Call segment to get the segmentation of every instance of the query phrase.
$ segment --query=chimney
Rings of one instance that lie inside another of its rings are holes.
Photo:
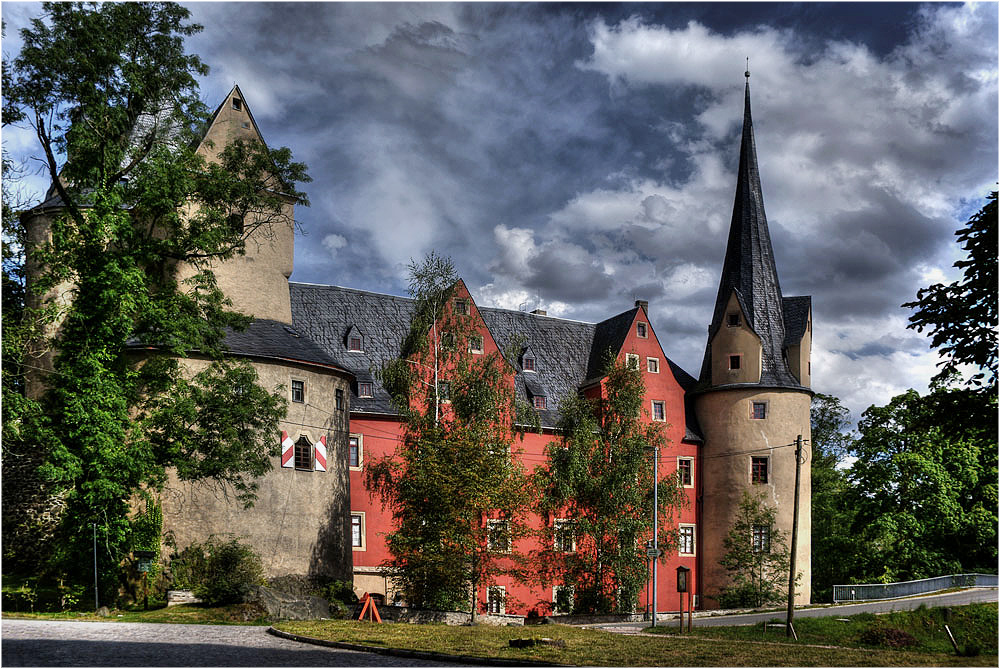
[[[542,309],[536,309],[532,311],[529,313],[536,315],[545,316],[547,315],[547,311]]]
[[[648,301],[644,300],[635,300],[635,307],[641,307],[644,313],[648,313]]]

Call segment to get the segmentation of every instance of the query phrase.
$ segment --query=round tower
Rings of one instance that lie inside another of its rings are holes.
[[[718,563],[725,553],[724,540],[733,525],[744,491],[761,497],[765,505],[776,510],[776,529],[791,550],[796,471],[795,442],[799,434],[805,441],[800,472],[796,570],[799,575],[795,603],[809,603],[811,586],[810,551],[810,478],[809,469],[811,308],[810,297],[782,297],[763,205],[750,110],[749,76],[747,72],[744,122],[734,209],[721,279],[694,405],[704,438],[700,456],[700,594],[705,608],[717,608],[719,591],[730,582],[730,574]],[[766,549],[770,538],[756,531],[748,540]],[[787,589],[788,573],[782,579]]]

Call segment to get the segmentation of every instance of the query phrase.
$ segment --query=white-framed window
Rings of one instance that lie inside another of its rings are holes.
[[[501,519],[492,519],[487,521],[487,548],[491,551],[501,553],[506,553],[510,552],[511,548],[510,526],[509,521]]]
[[[696,526],[693,524],[679,524],[679,531],[678,553],[681,555],[695,555],[696,546],[695,545],[695,530]]]
[[[351,512],[351,543],[353,551],[366,551],[365,528],[365,512]]]
[[[770,527],[767,525],[754,525],[752,529],[752,536],[753,552],[758,553],[770,553]]]
[[[305,403],[305,381],[292,379],[291,382],[291,401],[297,403]]]
[[[546,410],[547,406],[546,396],[537,395],[533,397],[533,405],[536,410]]]
[[[474,335],[469,337],[468,344],[469,352],[476,354],[482,354],[484,349],[483,338],[481,335]]]
[[[574,586],[570,585],[555,585],[552,590],[552,604],[554,613],[568,613],[572,612],[574,600]]]
[[[731,371],[736,371],[742,369],[742,354],[729,354],[728,357],[728,369]]]
[[[694,459],[690,457],[677,457],[677,468],[678,480],[681,485],[686,488],[692,488],[694,477]]]
[[[369,398],[373,397],[373,382],[359,382],[358,387],[359,392],[358,393],[360,398]]]
[[[576,551],[575,539],[576,535],[576,527],[573,520],[557,519],[554,522],[554,549],[556,552],[569,553]]]
[[[636,331],[637,337],[645,339],[648,338],[648,327],[647,323],[643,322],[637,322],[636,327]]]
[[[363,436],[360,434],[349,434],[349,469],[357,471],[361,470],[363,466]]]
[[[647,372],[652,373],[659,373],[659,359],[654,357],[647,357]]]
[[[536,372],[535,358],[527,355],[522,358],[522,370],[526,372]]]
[[[762,420],[767,418],[768,408],[768,401],[751,401],[750,408],[750,415],[751,419]]]
[[[504,586],[489,586],[487,590],[487,611],[491,614],[505,614],[506,594],[506,590]]]
[[[294,466],[296,470],[312,471],[314,463],[313,458],[313,445],[311,440],[305,435],[301,435],[294,445]]]
[[[348,351],[355,352],[363,352],[363,340],[361,336],[356,334],[352,334],[348,339]]]
[[[635,370],[639,370],[639,355],[631,353],[626,353],[626,365],[628,369]]]
[[[651,405],[651,414],[652,420],[660,422],[665,421],[665,401],[652,400]]]

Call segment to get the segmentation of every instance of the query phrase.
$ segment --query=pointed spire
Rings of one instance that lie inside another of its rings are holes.
[[[745,312],[748,323],[762,340],[763,352],[761,384],[800,386],[788,369],[783,355],[784,333],[782,296],[774,260],[764,207],[757,160],[751,113],[749,81],[749,65],[747,60],[744,116],[737,182],[730,232],[715,309],[709,332],[709,340],[702,371],[702,382],[711,380],[711,340],[722,324],[730,296],[735,290]]]

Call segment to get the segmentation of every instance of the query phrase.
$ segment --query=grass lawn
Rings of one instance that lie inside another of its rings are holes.
[[[927,608],[876,615],[865,613],[847,617],[799,618],[794,622],[799,644],[814,644],[861,648],[884,648],[895,639],[909,641],[906,637],[886,630],[899,630],[912,637],[913,645],[906,646],[906,650],[935,653],[954,653],[953,647],[943,626],[948,625],[960,648],[978,649],[980,653],[996,656],[998,651],[998,605],[994,603],[983,603],[963,606]],[[763,623],[750,626],[718,627],[697,627],[697,621],[691,634],[699,637],[734,640],[759,641],[765,640],[780,643],[797,644],[794,640],[788,639],[783,628],[770,628],[766,631]],[[675,627],[660,627],[655,632],[660,634],[677,635],[681,632]],[[783,623],[783,616],[771,622]]]
[[[774,644],[760,641],[759,630],[757,640],[681,638],[668,635],[633,636],[560,625],[529,627],[448,626],[441,624],[420,625],[342,621],[289,621],[276,624],[277,628],[292,633],[321,639],[375,646],[402,648],[473,656],[542,661],[562,664],[599,666],[997,666],[997,656],[984,654],[976,657],[959,657],[953,653],[892,649],[825,648],[799,644]],[[509,648],[508,639],[547,637],[564,641],[565,647],[536,646],[522,649]]]
[[[114,610],[109,618],[101,617],[92,612],[52,612],[36,613],[3,611],[3,618],[18,618],[42,620],[73,620],[97,622],[144,622],[153,623],[263,625],[269,624],[269,620],[261,616],[258,609],[244,605],[235,605],[220,607],[204,607],[192,605],[178,605],[178,606],[154,608],[148,611],[136,610]]]

